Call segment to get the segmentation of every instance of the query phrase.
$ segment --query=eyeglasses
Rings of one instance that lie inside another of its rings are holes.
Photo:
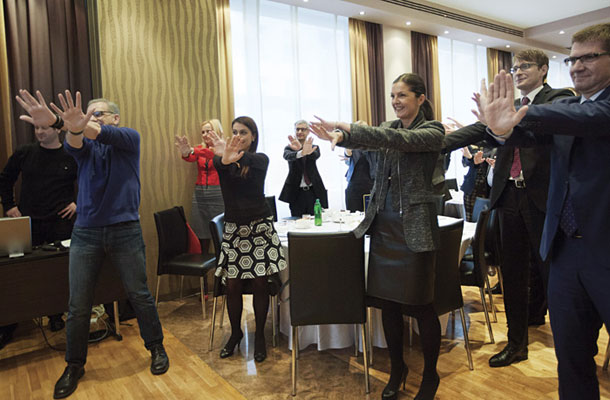
[[[114,114],[113,112],[109,111],[94,111],[92,115],[97,118],[98,118],[104,115],[105,114]]]
[[[591,53],[576,57],[568,57],[564,59],[564,62],[566,66],[572,66],[576,64],[576,62],[580,60],[583,64],[589,64],[596,60],[599,57],[605,55],[610,55],[610,52],[605,52],[601,53]]]
[[[295,130],[297,131],[295,132],[304,132],[308,131],[308,128],[304,127],[306,128],[301,128],[297,127]]]
[[[534,63],[523,63],[519,65],[516,65],[510,68],[510,72],[514,74],[515,73],[519,70],[524,71],[529,69],[534,66],[538,66],[538,64]]]

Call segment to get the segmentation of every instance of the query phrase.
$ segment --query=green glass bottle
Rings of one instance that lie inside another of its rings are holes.
[[[322,209],[319,198],[318,200],[317,198],[316,201],[314,205],[314,220],[315,226],[321,226],[322,224]]]

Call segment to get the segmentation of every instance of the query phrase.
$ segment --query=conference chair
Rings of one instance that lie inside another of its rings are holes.
[[[214,276],[213,303],[212,317],[208,350],[212,351],[215,331],[216,314],[218,299],[221,298],[222,302],[219,327],[222,328],[226,306],[226,288],[222,283],[222,278]],[[269,278],[268,282],[269,294],[271,297],[270,305],[272,314],[272,343],[273,347],[277,347],[278,335],[278,303],[279,283],[274,276]],[[219,259],[223,233],[224,229],[224,212],[213,218],[210,222],[210,230],[215,252],[215,260]],[[243,290],[242,294],[253,294],[252,286],[247,279],[243,286]]]
[[[276,222],[278,221],[277,209],[276,204],[275,196],[266,196],[265,199],[266,200],[271,212],[273,217],[273,221]]]
[[[364,238],[357,239],[351,232],[329,233],[320,234],[314,233],[298,233],[288,232],[290,290],[290,313],[292,329],[292,396],[296,395],[297,375],[297,353],[299,346],[298,326],[336,324],[361,324],[365,382],[365,391],[369,394],[369,371],[366,329],[364,258]]]
[[[485,260],[485,247],[486,227],[489,216],[489,209],[481,211],[478,219],[472,244],[472,260],[463,258],[460,264],[460,277],[462,286],[474,286],[479,287],[483,309],[490,336],[491,342],[495,344],[486,301],[484,295],[484,291],[489,291],[490,287],[487,272],[487,264]],[[492,310],[494,307],[493,298],[490,294],[490,299]]]
[[[446,179],[445,181],[448,189],[458,191],[458,189],[457,180],[454,178],[450,179]]]
[[[216,259],[213,255],[188,252],[189,233],[183,208],[180,205],[172,208],[154,213],[154,217],[158,234],[159,250],[157,270],[157,280],[156,287],[155,304],[158,304],[159,291],[161,278],[162,275],[200,276],[200,289],[203,319],[205,320],[206,316],[206,306],[205,295],[207,283],[207,273],[213,270],[216,264]]]

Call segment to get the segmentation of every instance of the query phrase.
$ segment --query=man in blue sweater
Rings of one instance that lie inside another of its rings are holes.
[[[76,93],[76,103],[69,91],[59,97],[63,110],[51,103],[56,115],[47,107],[41,94],[37,92],[37,99],[23,89],[17,99],[29,115],[20,118],[38,126],[50,126],[67,129],[65,149],[76,159],[78,167],[78,183],[77,216],[71,239],[69,269],[70,298],[67,325],[67,347],[65,359],[68,365],[55,386],[54,399],[65,398],[76,390],[79,378],[83,376],[87,352],[91,308],[96,281],[103,262],[106,256],[119,271],[130,301],[135,309],[141,336],[152,356],[151,369],[152,374],[164,374],[169,367],[169,361],[163,346],[163,334],[154,300],[146,284],[145,249],[139,220],[140,186],[139,172],[140,134],[131,128],[118,127],[120,119],[119,110],[116,104],[104,99],[96,99],[89,102],[86,115],[82,112],[80,94]]]

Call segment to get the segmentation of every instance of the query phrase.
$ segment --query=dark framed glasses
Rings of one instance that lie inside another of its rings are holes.
[[[98,118],[106,114],[114,114],[113,112],[109,111],[94,111],[92,115],[97,118]]]
[[[516,65],[510,68],[510,72],[513,74],[517,72],[519,70],[524,71],[529,69],[534,66],[538,66],[538,64],[534,63],[523,63],[519,65]]]
[[[604,52],[602,53],[591,53],[579,56],[569,57],[568,57],[563,60],[566,66],[573,66],[576,62],[580,60],[582,64],[589,64],[593,62],[598,58],[605,55],[610,55],[610,52]]]

